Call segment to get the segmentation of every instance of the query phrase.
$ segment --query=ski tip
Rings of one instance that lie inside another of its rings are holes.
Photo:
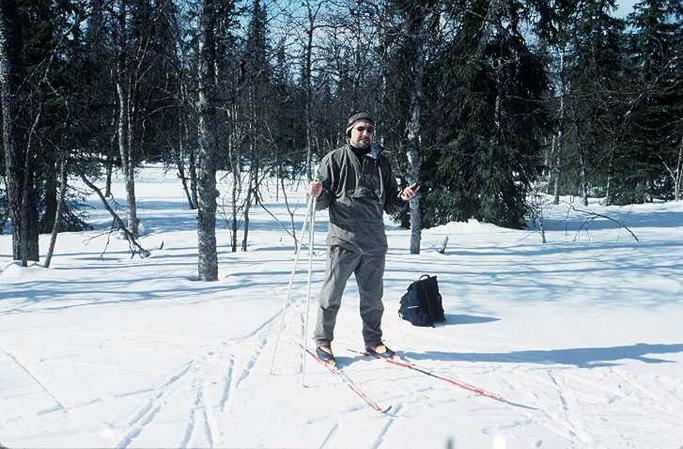
[[[385,408],[380,410],[381,413],[384,414],[388,414],[388,413],[392,408],[391,404],[390,406],[389,406]]]

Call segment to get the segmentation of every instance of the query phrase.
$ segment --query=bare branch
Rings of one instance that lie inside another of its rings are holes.
[[[131,231],[127,229],[127,228],[122,220],[118,215],[111,207],[106,199],[100,189],[87,179],[86,175],[79,169],[79,174],[84,183],[96,193],[107,210],[113,218],[116,225],[119,229],[123,231],[129,243],[131,252],[131,257],[133,257],[137,254],[139,254],[141,258],[145,258],[149,256],[150,252],[141,246]]]
[[[584,214],[588,216],[587,220],[584,223],[584,227],[587,229],[590,224],[597,218],[603,218],[613,222],[625,229],[632,235],[636,242],[639,242],[639,240],[635,234],[622,222],[606,215],[591,211],[581,210],[583,209],[577,209],[574,205],[570,205],[571,210]]]

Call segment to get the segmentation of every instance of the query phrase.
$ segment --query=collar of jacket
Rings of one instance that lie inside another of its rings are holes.
[[[382,151],[382,147],[380,145],[372,143],[370,149],[365,155],[374,159],[377,160]],[[353,147],[349,144],[347,142],[347,146],[348,150],[353,151]]]
[[[377,144],[372,144],[370,151],[364,155],[367,156],[377,161],[376,165],[379,179],[379,190],[376,192],[381,201],[384,201],[384,183],[383,174],[381,169],[380,164],[378,159],[383,150],[381,146]],[[353,149],[349,143],[346,144],[346,149],[349,153],[353,153]],[[363,162],[362,160],[358,160],[358,163],[362,166]],[[356,189],[358,189],[358,179],[356,179]]]

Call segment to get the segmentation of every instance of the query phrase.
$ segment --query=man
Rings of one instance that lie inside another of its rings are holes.
[[[333,364],[335,360],[331,347],[337,315],[346,283],[351,274],[355,274],[360,296],[360,312],[363,323],[362,333],[366,349],[370,353],[390,358],[394,353],[382,342],[381,320],[384,308],[382,303],[384,266],[387,244],[383,220],[384,211],[389,213],[397,209],[404,208],[419,188],[409,187],[399,190],[389,162],[378,145],[373,145],[375,126],[369,114],[361,112],[349,117],[346,130],[347,144],[327,154],[323,159],[318,170],[318,179],[308,185],[308,194],[317,198],[317,209],[329,208],[330,221],[326,242],[328,246],[328,258],[326,274],[319,296],[319,308],[314,337],[317,345],[316,353],[322,362]]]

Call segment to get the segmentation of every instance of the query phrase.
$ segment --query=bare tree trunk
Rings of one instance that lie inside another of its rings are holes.
[[[59,185],[60,168],[56,159],[56,150],[49,148],[43,148],[43,158],[45,166],[49,168],[43,172],[44,183],[43,191],[44,203],[44,211],[40,219],[39,226],[39,233],[45,233],[51,232],[54,227],[55,213],[58,206],[58,201],[59,193],[58,189]]]
[[[194,204],[193,204],[187,177],[185,173],[185,165],[183,156],[184,152],[182,145],[182,141],[178,144],[182,147],[177,150],[173,152],[179,177],[188,202],[188,208],[193,211],[195,208]]]
[[[353,25],[352,35],[354,40],[353,47],[353,66],[350,71],[352,76],[351,93],[350,97],[351,105],[355,105],[359,103],[359,97],[361,89],[365,87],[360,85],[363,77],[363,71],[362,56],[365,52],[365,48],[362,43],[361,40],[364,30],[365,31],[361,25],[361,4],[360,0],[355,0],[355,4],[353,5],[349,15],[351,16]]]
[[[426,61],[426,49],[427,29],[430,15],[424,6],[416,5],[406,10],[406,17],[414,51],[414,56],[412,72],[410,99],[409,120],[407,126],[407,155],[409,166],[409,175],[412,183],[418,183],[420,178],[421,158],[420,152],[421,136],[421,112],[423,92],[423,78]],[[420,192],[410,201],[410,223],[411,233],[410,250],[411,254],[420,254],[422,219],[420,205]]]
[[[189,163],[190,181],[190,185],[191,201],[194,209],[198,208],[198,187],[197,164],[196,149],[192,147],[189,152]]]
[[[47,253],[44,266],[49,269],[51,261],[56,243],[57,236],[59,232],[61,224],[61,214],[66,195],[67,185],[67,180],[66,161],[62,160],[60,164],[60,191],[55,210],[55,214],[49,247]]]
[[[242,251],[247,251],[250,220],[249,214],[252,203],[258,200],[257,195],[258,171],[258,160],[255,153],[254,143],[252,138],[250,146],[251,162],[249,172],[249,178],[247,194],[244,207],[243,235],[242,246]],[[249,135],[253,136],[254,134],[252,129]]]
[[[588,205],[587,176],[586,173],[586,158],[583,146],[579,141],[577,136],[577,142],[579,158],[580,170],[580,189],[584,207]]]
[[[613,150],[610,150],[610,154],[608,166],[608,172],[606,186],[605,205],[607,206],[611,205],[611,182],[613,174]]]
[[[231,203],[231,221],[230,228],[231,232],[230,237],[232,252],[237,252],[238,242],[238,220],[239,208],[238,203],[241,191],[241,182],[242,184],[240,159],[238,153],[238,144],[241,135],[237,121],[237,105],[233,104],[228,109],[228,118],[230,126],[228,141],[228,155],[232,174]]]
[[[499,55],[496,60],[495,72],[496,84],[496,95],[494,103],[494,115],[493,120],[495,129],[490,142],[490,147],[495,148],[500,145],[502,130],[502,87],[501,72],[503,63],[502,59]],[[496,163],[493,159],[490,163]]]
[[[303,78],[305,94],[305,102],[304,115],[306,135],[306,173],[308,181],[312,180],[312,96],[312,64],[313,36],[316,29],[316,21],[317,15],[323,3],[319,2],[314,12],[309,0],[304,5],[307,9],[308,28],[306,30],[306,44],[304,50],[304,67]]]
[[[235,165],[232,170],[233,176],[233,183],[231,195],[232,204],[231,237],[231,252],[237,252],[237,245],[238,223],[238,211],[239,185],[241,184],[241,180],[239,171],[239,167]]]
[[[556,135],[553,133],[551,141],[551,148],[549,154],[547,154],[544,165],[547,167],[551,167],[548,173],[548,182],[545,188],[545,194],[551,194],[551,187],[552,189],[555,183],[551,183],[554,171],[554,167],[551,165],[553,160],[554,160],[556,148]]]
[[[553,204],[559,204],[560,195],[560,191],[562,172],[562,146],[561,142],[562,138],[562,131],[558,130],[557,140],[556,155],[553,171],[554,173]]]
[[[588,206],[588,196],[586,175],[585,156],[582,151],[579,153],[580,171],[580,189],[582,198],[582,202],[584,206]]]
[[[178,176],[181,180],[182,186],[188,201],[188,208],[192,210],[196,209],[195,204],[193,203],[190,191],[190,186],[188,186],[188,180],[185,171],[185,137],[183,131],[183,120],[182,116],[179,116],[178,121],[179,131],[178,142],[178,146],[173,153],[175,158],[176,166],[178,170]]]
[[[198,110],[199,114],[198,197],[198,270],[199,278],[208,281],[214,281],[218,279],[218,268],[216,238],[216,199],[217,195],[216,184],[216,135],[215,80],[213,73],[215,69],[215,36],[216,10],[214,0],[201,0],[200,5],[199,84]]]
[[[196,160],[194,147],[190,148],[188,153],[187,143],[189,142],[188,118],[185,106],[188,100],[187,95],[187,90],[185,83],[181,83],[179,93],[183,107],[183,111],[179,114],[178,123],[180,162],[183,168],[182,172],[179,165],[179,171],[181,175],[184,190],[188,199],[189,209],[193,210],[197,209],[197,183]],[[185,157],[188,156],[189,186],[185,170]]]
[[[127,23],[126,0],[119,0],[118,20],[119,24],[118,49],[119,53],[118,57],[116,86],[118,102],[118,142],[122,171],[124,176],[126,188],[128,215],[128,227],[135,238],[139,237],[139,222],[137,216],[135,192],[135,183],[134,162],[132,156],[132,133],[130,95],[130,83],[128,69],[126,27]]]
[[[114,160],[111,156],[107,156],[107,159],[105,163],[106,167],[105,190],[105,197],[112,197],[111,187],[112,183],[112,174],[113,170]]]
[[[25,151],[23,184],[22,188],[21,221],[24,232],[24,237],[21,242],[22,258],[22,265],[27,266],[28,260],[39,261],[39,237],[38,224],[37,195],[34,184],[35,176],[32,160],[33,159],[32,144],[33,139],[42,114],[42,102],[39,102],[38,109],[28,134]]]
[[[554,173],[554,197],[553,204],[559,204],[561,183],[563,169],[562,164],[564,145],[565,99],[566,91],[564,65],[564,48],[560,52],[560,92],[559,113],[559,117],[556,142],[556,151],[553,171]]]
[[[674,192],[675,194],[675,200],[678,201],[681,199],[681,191],[683,180],[683,176],[682,172],[683,168],[683,136],[679,141],[679,149],[676,172]]]
[[[111,129],[115,131],[112,134],[110,141],[110,150],[108,155],[106,155],[106,163],[105,161],[106,168],[105,197],[112,197],[111,184],[112,186],[112,177],[113,167],[116,161],[114,154],[117,152],[118,132],[117,123],[118,115],[116,106],[112,107]]]
[[[382,122],[388,108],[386,95],[389,77],[388,57],[389,49],[388,24],[389,8],[388,1],[383,0],[379,8],[379,21],[378,25],[379,31],[379,59],[381,74],[380,94],[379,97],[381,99],[376,120],[377,124]],[[382,145],[385,142],[383,133],[380,137]]]
[[[250,171],[250,176],[247,194],[247,197],[245,201],[244,211],[243,232],[243,237],[242,241],[241,246],[242,251],[247,251],[248,245],[248,237],[250,221],[249,213],[252,200],[252,180],[253,176]]]
[[[293,236],[295,248],[295,253],[299,248],[299,243],[297,238],[295,221],[294,218],[294,214],[295,210],[291,208],[288,199],[284,182],[284,177],[281,177],[280,180],[282,192],[286,208],[289,215],[290,216],[291,234]]]
[[[12,251],[14,260],[21,260],[25,267],[28,260],[38,260],[37,208],[34,189],[34,176],[30,147],[18,122],[20,76],[18,72],[22,50],[21,31],[19,27],[17,6],[15,0],[2,0],[0,4],[0,103],[2,111],[2,120],[8,206],[9,214],[12,224]]]
[[[6,224],[9,217],[9,212],[6,204],[5,207],[0,207],[0,235],[4,235],[4,228]],[[6,192],[6,185],[7,185],[5,180],[6,176],[4,173],[0,173],[0,182],[2,182],[5,186],[5,194]]]

